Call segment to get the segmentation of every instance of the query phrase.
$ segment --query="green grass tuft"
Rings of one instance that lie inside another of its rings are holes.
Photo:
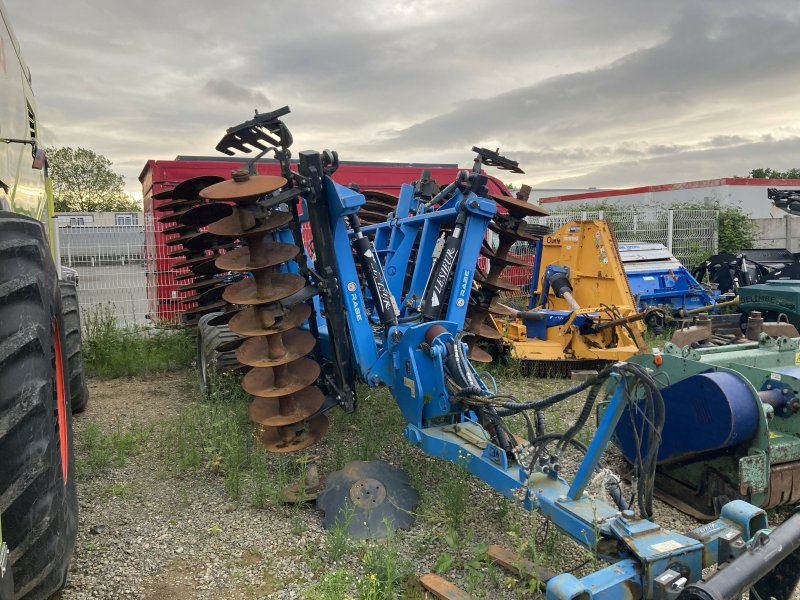
[[[104,379],[149,374],[175,370],[187,367],[194,357],[194,342],[185,330],[172,330],[152,329],[141,327],[118,327],[113,310],[109,305],[96,305],[94,309],[86,311],[83,316],[84,330],[84,359],[87,376]]]

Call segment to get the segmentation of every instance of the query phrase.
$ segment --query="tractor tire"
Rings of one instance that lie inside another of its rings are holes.
[[[65,352],[69,366],[69,384],[72,413],[82,413],[87,407],[89,395],[84,369],[82,349],[82,334],[77,289],[75,283],[64,281],[59,283],[64,321]]]
[[[199,377],[202,388],[208,391],[214,378],[222,373],[239,368],[241,364],[236,360],[235,351],[217,352],[217,347],[222,343],[238,339],[240,336],[230,330],[227,324],[218,326],[208,325],[209,321],[221,313],[215,312],[202,316],[198,322],[197,335],[197,354],[196,358]]]
[[[3,540],[7,543],[17,599],[36,600],[47,598],[64,586],[75,543],[77,524],[77,509],[68,371],[64,321],[56,271],[42,224],[34,219],[8,212],[0,212],[0,466],[0,505]]]

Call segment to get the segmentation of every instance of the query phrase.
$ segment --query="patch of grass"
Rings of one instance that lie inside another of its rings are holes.
[[[84,360],[87,375],[103,379],[157,373],[180,369],[190,365],[194,355],[194,342],[185,330],[175,330],[153,329],[141,327],[119,327],[112,306],[100,304],[86,311],[82,316],[84,327]]]
[[[339,569],[324,574],[318,582],[303,592],[303,597],[309,600],[341,600],[353,596],[348,596],[348,593],[352,588],[354,581],[352,574],[346,569]]]
[[[91,478],[110,468],[124,467],[128,459],[133,457],[140,453],[149,438],[151,431],[134,424],[125,429],[118,428],[109,434],[104,432],[97,423],[91,422],[86,426],[81,435],[76,437],[76,474],[81,478]]]
[[[402,557],[400,548],[397,542],[396,532],[387,520],[384,524],[386,528],[386,538],[381,541],[366,542],[363,547],[362,561],[367,575],[356,584],[361,600],[384,600],[407,597],[409,579],[414,573],[413,566],[409,560]]]
[[[97,497],[102,500],[107,500],[113,498],[125,498],[130,496],[133,492],[132,484],[124,483],[105,483],[97,491]]]
[[[352,505],[347,504],[331,526],[326,532],[325,539],[325,546],[328,556],[331,561],[338,561],[352,551],[353,546],[348,536],[348,529],[353,517],[354,511]]]

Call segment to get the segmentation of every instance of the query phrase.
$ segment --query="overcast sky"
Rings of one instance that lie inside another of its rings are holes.
[[[32,74],[46,144],[88,148],[109,157],[132,191],[140,190],[137,177],[148,158],[170,159],[178,155],[211,155],[225,128],[249,118],[256,107],[262,112],[288,104],[293,112],[285,120],[295,136],[293,150],[333,148],[343,160],[470,163],[472,145],[490,146],[519,161],[526,176],[500,175],[505,181],[551,187],[622,187],[741,175],[758,166],[780,168],[800,167],[800,2],[793,0],[645,1],[496,0],[342,1],[94,0],[4,0]]]

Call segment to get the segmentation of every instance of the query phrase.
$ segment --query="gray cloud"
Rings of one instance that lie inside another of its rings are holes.
[[[762,148],[797,134],[798,69],[798,4],[790,0],[765,0],[756,7],[747,0],[709,0],[699,10],[693,0],[654,3],[631,0],[564,3],[559,0],[511,0],[501,3],[425,0],[406,2],[357,0],[332,6],[328,1],[222,3],[211,0],[144,0],[136,3],[73,1],[5,0],[32,72],[42,123],[53,144],[89,147],[109,157],[127,177],[129,189],[136,189],[136,177],[147,158],[170,158],[178,154],[209,154],[225,128],[249,117],[253,108],[289,104],[294,112],[286,119],[296,137],[296,149],[335,147],[344,159],[467,162],[473,144],[497,147],[521,161],[529,174],[518,180],[533,183],[613,171],[615,163],[674,158],[693,179],[720,175],[712,163],[696,162],[694,152],[764,141]],[[634,172],[623,168],[614,177]],[[659,181],[675,179],[665,172]]]
[[[264,93],[258,90],[248,89],[231,81],[223,79],[209,79],[201,89],[207,96],[234,103],[243,103],[249,106],[254,106],[263,112],[271,108],[271,104]]]

